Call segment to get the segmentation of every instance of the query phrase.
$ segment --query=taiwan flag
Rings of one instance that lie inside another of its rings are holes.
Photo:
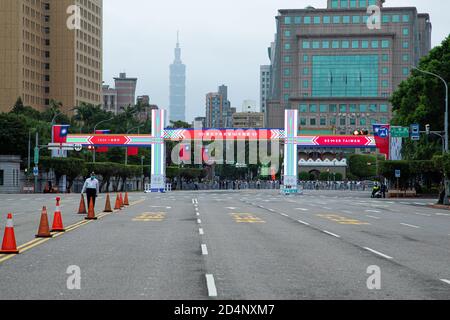
[[[182,144],[179,153],[179,157],[181,162],[189,162],[191,158],[190,145],[186,144]]]
[[[108,147],[97,147],[96,150],[97,153],[105,153],[109,151]],[[97,130],[96,129],[95,134],[109,134],[112,132],[109,130]]]
[[[380,153],[385,155],[386,159],[389,159],[390,147],[390,125],[388,124],[374,124],[373,126],[376,145],[377,148],[379,149]]]
[[[53,143],[65,143],[67,142],[67,138],[68,132],[70,125],[55,125],[53,126],[52,135],[52,139]]]
[[[139,149],[138,147],[127,147],[127,156],[134,156],[138,155]]]

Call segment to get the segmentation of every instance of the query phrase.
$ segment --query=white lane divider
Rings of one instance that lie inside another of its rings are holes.
[[[448,284],[450,284],[450,280],[444,279],[439,279],[442,281]]]
[[[379,217],[371,216],[372,215],[367,215],[367,217],[378,220],[381,219]]]
[[[279,214],[285,217],[289,217],[290,216],[284,213],[281,213]]]
[[[304,225],[309,226],[310,224],[301,220],[297,220],[298,222]]]
[[[367,247],[364,247],[364,249],[369,251],[375,254],[390,260],[393,259],[393,258],[389,256],[377,251]]]
[[[450,214],[442,213],[435,213],[435,215],[440,216],[450,216]]]
[[[201,224],[201,219],[197,219],[197,223],[200,224]]]
[[[430,217],[431,215],[430,214],[426,214],[417,212],[414,213],[417,215]]]
[[[204,232],[203,228],[199,228],[199,233],[200,235],[204,235]]]
[[[370,213],[368,212],[373,213],[382,213],[380,211],[376,210],[365,210],[365,212],[367,212]]]
[[[198,212],[196,212],[196,216],[200,216],[200,213]]]
[[[208,291],[208,296],[211,297],[217,297],[217,291],[215,283],[214,276],[211,274],[206,274],[207,287]]]
[[[308,211],[308,209],[304,208],[295,208],[295,210],[306,211]]]
[[[208,255],[208,252],[206,244],[201,244],[202,255]]]
[[[272,212],[276,212],[275,211],[274,209],[269,209],[271,208],[267,209]]]
[[[334,237],[339,238],[340,238],[340,236],[336,234],[330,232],[326,230],[322,230],[323,232]]]
[[[419,229],[421,227],[413,225],[405,223],[400,223],[401,225],[413,228]]]
[[[328,207],[323,207],[323,209],[328,210],[332,210],[332,208]]]

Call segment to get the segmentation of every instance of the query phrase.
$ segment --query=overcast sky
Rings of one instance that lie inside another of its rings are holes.
[[[129,77],[138,77],[137,95],[149,94],[152,103],[167,109],[169,100],[169,65],[173,62],[177,31],[179,28],[183,62],[187,65],[186,109],[187,120],[191,121],[196,116],[205,116],[205,93],[217,91],[218,85],[225,84],[229,87],[229,98],[233,106],[240,110],[244,99],[256,100],[259,107],[259,65],[268,63],[267,48],[274,38],[275,28],[275,17],[278,9],[300,9],[310,5],[319,8],[325,8],[327,0],[156,0],[104,0],[104,83],[113,85],[113,77],[125,71]],[[432,46],[438,45],[449,33],[450,29],[449,15],[450,9],[450,0],[386,0],[386,6],[416,6],[420,12],[430,13],[433,26]]]

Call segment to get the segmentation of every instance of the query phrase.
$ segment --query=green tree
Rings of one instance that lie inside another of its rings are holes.
[[[58,158],[42,157],[40,161],[40,167],[42,171],[48,172],[52,169],[54,171],[57,185],[59,185],[60,180],[62,176],[66,175],[67,181],[67,193],[71,188],[75,179],[80,176],[86,175],[86,168],[85,163],[83,160],[76,158]]]
[[[398,88],[393,94],[391,101],[393,108],[394,116],[391,123],[395,125],[408,126],[413,123],[419,123],[423,129],[426,124],[431,124],[432,131],[440,131],[444,129],[444,105],[445,89],[441,81],[436,78],[422,73],[416,70],[412,70],[411,76],[400,84]],[[450,78],[450,35],[438,46],[431,50],[429,54],[421,59],[418,68],[422,70],[431,72],[439,75],[448,81]],[[416,142],[406,139],[403,154],[406,159],[422,160],[431,159],[434,154],[441,152],[440,142],[440,138],[432,137],[428,137]]]
[[[356,177],[361,180],[373,178],[377,175],[376,168],[376,156],[372,155],[365,155],[353,154],[349,156],[349,171],[352,176]],[[380,157],[379,162],[384,158]]]

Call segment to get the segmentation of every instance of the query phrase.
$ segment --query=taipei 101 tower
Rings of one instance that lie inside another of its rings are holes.
[[[173,121],[186,121],[186,113],[185,98],[186,84],[185,86],[186,78],[186,66],[182,63],[181,58],[181,50],[179,42],[179,37],[177,32],[177,42],[175,50],[175,58],[174,62],[170,66],[170,96],[169,100],[170,120]]]

